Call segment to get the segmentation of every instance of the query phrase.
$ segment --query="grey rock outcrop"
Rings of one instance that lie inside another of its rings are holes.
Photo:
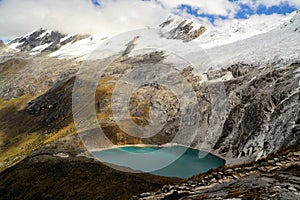
[[[0,40],[0,49],[6,46],[2,40]]]
[[[27,94],[31,96],[35,96],[43,93],[50,89],[57,82],[66,80],[73,76],[77,71],[81,63],[71,59],[67,60],[60,60],[46,56],[41,55],[35,56],[27,56],[29,54],[22,52],[15,54],[8,54],[2,57],[0,61],[0,98],[8,99],[21,97],[23,95]]]
[[[255,155],[258,157],[265,156],[269,154],[286,148],[292,145],[299,144],[300,137],[299,126],[299,118],[300,114],[299,105],[299,78],[297,70],[300,66],[298,62],[293,64],[279,68],[273,68],[271,67],[256,71],[258,68],[248,67],[249,71],[247,75],[239,76],[231,80],[225,82],[227,87],[228,101],[231,105],[230,110],[223,128],[222,134],[218,136],[218,140],[214,147],[218,153],[230,158],[230,155],[235,158],[246,156],[246,157]],[[229,69],[235,74],[244,74],[240,72],[244,67],[242,65],[241,69],[235,70]]]
[[[171,17],[168,18],[168,19],[159,26],[161,30],[161,34],[162,36],[167,38],[168,39],[172,39],[183,40],[184,42],[188,42],[193,40],[197,38],[203,34],[206,30],[205,26],[200,26],[191,21],[188,21],[184,19],[181,19],[181,21],[179,21]]]
[[[204,174],[200,177],[193,177],[179,185],[165,185],[160,190],[153,192],[149,192],[138,195],[131,198],[132,200],[161,199],[233,199],[238,198],[242,199],[246,198],[259,199],[297,199],[300,197],[299,172],[300,162],[299,152],[291,152],[276,156],[267,160],[261,161],[237,168],[224,169],[216,170],[210,173]]]

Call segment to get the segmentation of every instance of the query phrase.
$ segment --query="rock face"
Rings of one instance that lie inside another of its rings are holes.
[[[5,45],[3,41],[1,39],[0,42],[0,49],[4,47],[5,47]]]
[[[225,82],[227,87],[228,99],[230,110],[223,128],[222,134],[218,136],[218,140],[214,147],[220,154],[229,155],[236,158],[246,156],[258,155],[258,157],[267,155],[271,153],[299,143],[299,84],[298,86],[299,79],[297,70],[300,66],[298,62],[288,66],[279,68],[271,68],[258,71],[256,67],[248,67],[249,72],[245,72],[245,66],[233,66],[227,69],[232,73],[235,78]]]
[[[192,21],[181,18],[179,18],[169,17],[168,19],[159,26],[160,27],[162,36],[171,39],[184,40],[182,41],[188,42],[197,38],[203,34],[206,30],[206,28],[205,27],[195,23]]]
[[[74,77],[65,82],[59,82],[43,95],[30,102],[27,107],[27,111],[28,113],[37,117],[42,116],[40,121],[42,126],[50,126],[54,128],[56,126],[63,126],[62,121],[56,121],[59,119],[63,119],[67,116],[72,116],[72,110],[71,112],[72,102],[72,95],[71,93],[75,78]],[[65,126],[72,121],[68,118],[70,120],[64,123]],[[50,132],[52,130],[47,130]]]
[[[65,81],[74,75],[77,71],[81,63],[72,59],[68,60],[60,60],[51,58],[47,56],[28,56],[28,54],[24,52],[16,53],[8,53],[0,58],[0,71],[1,75],[0,84],[0,98],[9,99],[13,98],[17,98],[21,96],[26,94],[31,96],[35,96],[45,92],[55,85],[56,82]]]

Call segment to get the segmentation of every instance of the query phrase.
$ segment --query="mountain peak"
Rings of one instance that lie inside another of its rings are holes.
[[[9,47],[19,51],[26,51],[31,53],[29,54],[35,54],[45,52],[53,52],[57,50],[62,46],[70,42],[74,42],[89,36],[88,35],[82,36],[84,35],[73,35],[69,34],[69,35],[61,33],[57,31],[49,30],[42,28],[41,28],[29,33],[22,37],[14,39],[14,40],[9,43]]]
[[[186,42],[188,42],[197,38],[201,35],[206,31],[206,28],[200,24],[190,19],[185,19],[180,17],[170,16],[169,16],[166,21],[162,23],[159,25],[161,32],[162,36],[163,36],[169,39],[177,39],[182,40]]]

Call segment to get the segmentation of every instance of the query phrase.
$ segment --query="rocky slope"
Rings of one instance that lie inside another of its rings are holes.
[[[299,199],[300,195],[299,175],[300,159],[300,152],[295,149],[294,150],[283,152],[279,155],[273,156],[258,162],[246,164],[232,168],[224,168],[213,170],[209,173],[191,178],[184,183],[176,185],[165,185],[159,190],[155,192],[149,192],[138,195],[131,198],[132,200],[161,199],[244,199]]]
[[[209,84],[214,84],[214,80],[219,78],[213,74],[233,75],[231,79],[224,81],[228,103],[227,107],[228,113],[222,130],[217,134],[210,135],[201,133],[196,136],[191,146],[197,148],[201,148],[201,143],[205,142],[212,145],[212,151],[228,159],[228,163],[236,162],[240,159],[244,161],[250,161],[299,143],[299,95],[298,76],[299,63],[294,63],[287,66],[276,68],[272,66],[261,69],[255,66],[251,66],[239,64],[217,72],[215,71],[208,72],[208,76],[210,80]],[[139,142],[150,144],[163,144],[171,141],[176,133],[176,127],[178,126],[179,120],[177,111],[179,106],[170,92],[159,86],[146,86],[138,91],[132,100],[130,110],[131,116],[135,118],[136,122],[141,124],[146,123],[147,125],[148,115],[146,108],[148,104],[158,104],[165,107],[170,101],[172,106],[167,109],[167,123],[164,127],[156,136],[141,141]],[[115,72],[122,70],[129,70],[132,66],[136,66],[135,59],[128,59],[124,57],[125,61],[121,59],[120,62],[114,64],[106,73],[106,81],[102,82],[96,95],[99,118],[100,122],[108,133],[110,138],[115,144],[126,143],[136,143],[136,139],[128,135],[123,131],[118,128],[116,123],[110,119],[113,117],[110,109],[111,93],[111,89],[123,75]],[[59,108],[59,102],[67,97],[57,97],[61,90],[65,91],[62,95],[71,94],[72,87],[65,87],[66,83],[62,83],[62,86],[58,86],[59,91],[53,92],[52,89],[28,105],[27,110],[31,113],[40,114],[40,110],[55,113],[56,118],[61,115],[66,117],[63,110],[70,110],[71,104],[65,104],[64,109]],[[186,75],[187,79],[193,84],[199,97],[199,103],[202,113],[205,113],[199,127],[204,127],[208,125],[211,112],[209,102],[203,103],[202,99],[209,99],[210,95],[205,95],[205,91],[208,89],[208,85],[202,85],[198,83],[199,77],[193,75],[188,72]],[[144,64],[150,61],[144,58],[139,58]],[[104,86],[109,82],[109,87]],[[153,95],[157,93],[162,95]],[[52,105],[50,109],[48,105]],[[181,144],[185,144],[184,140]]]
[[[209,89],[218,83],[224,84],[227,101],[226,107],[227,115],[221,130],[215,133],[199,132],[192,143],[192,147],[201,149],[204,143],[209,145],[211,151],[226,158],[228,164],[254,160],[261,157],[299,143],[299,66],[299,62],[286,65],[282,63],[273,63],[263,66],[257,66],[241,63],[217,70],[211,70],[206,73],[208,81],[203,83],[201,77],[193,73],[193,69],[187,66],[179,71],[193,87],[197,95],[199,108],[202,116],[199,122],[199,127],[206,127],[216,118],[211,118],[211,107]],[[74,60],[60,60],[39,55],[15,60],[11,54],[5,58],[1,65],[2,73],[4,78],[0,93],[3,98],[19,97],[25,94],[34,96],[49,90],[28,104],[23,110],[28,115],[36,119],[41,129],[46,129],[46,132],[52,132],[54,127],[63,127],[72,122],[72,111],[71,104],[74,75],[77,71],[80,63]],[[150,104],[167,107],[167,122],[157,135],[146,139],[141,139],[133,137],[121,130],[112,118],[111,99],[113,89],[122,76],[132,69],[138,67],[140,63],[147,64],[162,63],[166,58],[161,51],[148,54],[133,56],[124,55],[109,67],[104,74],[104,79],[100,80],[96,96],[96,104],[99,121],[111,141],[115,144],[137,143],[156,144],[162,144],[170,142],[176,134],[179,121],[177,110],[180,106],[172,94],[165,88],[158,85],[146,85],[137,92],[131,102],[130,112],[133,119],[140,125],[146,124],[150,117],[146,107]],[[177,142],[186,145],[185,139]],[[124,48],[125,53],[128,48]],[[169,103],[173,106],[168,107]],[[38,68],[34,67],[38,64]]]
[[[29,156],[18,164],[2,172],[0,176],[0,199],[91,199],[128,199],[136,193],[143,192],[161,187],[165,184],[180,182],[180,179],[172,178],[160,177],[148,174],[137,174],[127,173],[115,170],[99,162],[85,154],[85,150],[80,143],[79,137],[70,137],[63,140],[59,140],[45,146]]]
[[[236,158],[245,156],[248,157],[255,156],[260,157],[286,148],[292,145],[299,144],[299,93],[298,76],[296,71],[300,66],[297,62],[285,67],[277,68],[266,68],[257,73],[257,67],[243,66],[243,65],[231,67],[227,69],[232,72],[235,78],[225,83],[227,87],[228,99],[231,108],[223,128],[221,135],[219,135],[218,140],[215,144],[214,149],[218,149],[218,152],[228,157],[232,156]],[[249,71],[244,74],[246,67]],[[243,83],[241,84],[241,78]]]
[[[209,84],[215,84],[214,80],[220,78],[219,76],[231,74],[232,78],[224,81],[228,103],[227,107],[228,113],[221,131],[212,135],[200,132],[193,141],[192,147],[201,149],[203,143],[210,144],[213,152],[227,159],[227,163],[237,163],[245,161],[251,161],[299,143],[299,95],[298,76],[299,63],[295,63],[278,68],[271,66],[259,69],[258,67],[239,64],[219,71],[208,71]],[[121,77],[120,70],[124,72],[138,65],[136,59],[143,63],[152,62],[154,55],[147,57],[123,58],[110,67],[105,74],[105,79],[100,80],[96,96],[96,105],[99,122],[110,140],[115,144],[139,143],[150,144],[162,144],[170,142],[176,134],[176,128],[179,124],[178,111],[179,105],[172,94],[160,86],[146,86],[138,90],[131,102],[130,113],[135,122],[140,125],[147,124],[149,119],[147,108],[149,104],[165,106],[172,102],[172,106],[167,108],[167,122],[157,135],[146,139],[141,139],[133,137],[121,130],[113,119],[110,106],[111,102],[112,89]],[[29,102],[22,112],[37,120],[40,128],[51,133],[57,127],[63,127],[72,122],[72,94],[74,79],[70,73],[41,96]],[[197,76],[193,75],[190,70],[185,69],[181,71],[194,86],[196,92],[199,96],[199,104],[203,117],[200,123],[200,127],[207,126],[210,121],[211,110],[209,100],[210,96],[204,92],[208,90],[208,85],[199,84]],[[158,53],[156,53],[157,63],[164,58]],[[184,140],[177,143],[186,144]]]
[[[41,94],[53,87],[55,83],[61,81],[66,80],[74,75],[77,71],[81,63],[77,61],[73,60],[60,60],[56,59],[46,56],[31,56],[24,52],[14,53],[16,52],[4,52],[0,58],[1,65],[0,66],[1,77],[0,82],[0,97],[8,100],[13,98],[17,98],[24,95],[36,96]]]

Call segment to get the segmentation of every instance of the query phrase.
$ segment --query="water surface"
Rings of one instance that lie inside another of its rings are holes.
[[[138,170],[158,175],[172,177],[186,178],[197,174],[206,172],[211,169],[226,165],[224,160],[212,154],[181,146],[161,147],[149,147],[127,146],[123,147],[115,148],[99,151],[93,152],[93,155],[103,162],[109,163],[120,166],[128,167],[135,170]],[[181,155],[179,159],[177,155]]]

